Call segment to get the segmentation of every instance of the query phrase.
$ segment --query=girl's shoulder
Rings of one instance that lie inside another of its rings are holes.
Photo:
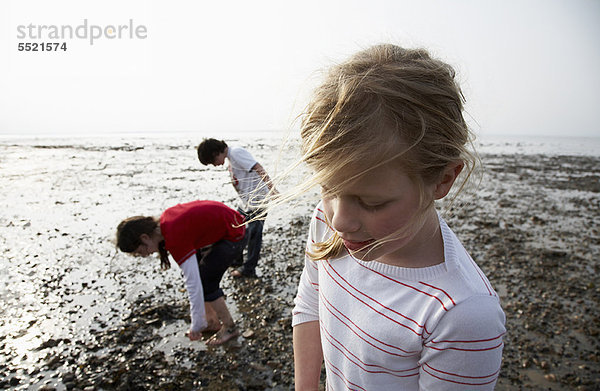
[[[448,275],[440,280],[445,286],[444,288],[454,292],[457,298],[465,298],[475,296],[489,296],[497,299],[498,296],[491,283],[485,273],[464,246],[456,234],[450,228],[444,220],[440,216],[440,227],[442,234],[444,245],[444,256]]]

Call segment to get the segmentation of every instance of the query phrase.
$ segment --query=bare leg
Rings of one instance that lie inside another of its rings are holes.
[[[226,327],[230,327],[234,325],[233,320],[224,300],[224,296],[222,296],[217,299],[208,303],[218,318]]]
[[[209,302],[205,302],[205,311],[208,325],[205,331],[210,332],[218,331],[221,327],[221,323],[217,314],[217,313],[213,307]]]
[[[226,305],[224,297],[223,296],[209,303],[215,311],[219,319],[223,323],[223,327],[211,338],[207,341],[207,345],[218,345],[222,344],[235,337],[239,335],[239,332],[235,326],[233,319]]]

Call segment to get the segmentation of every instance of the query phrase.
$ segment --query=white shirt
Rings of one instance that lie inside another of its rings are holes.
[[[319,321],[322,347],[326,369],[328,390],[493,390],[501,365],[505,317],[496,293],[485,276],[441,217],[440,224],[444,245],[445,263],[425,268],[402,268],[373,261],[368,263],[357,259],[346,252],[338,258],[320,261],[306,259],[293,311],[293,326],[309,321]],[[309,243],[322,242],[333,233],[319,204],[310,223]]]
[[[200,331],[207,327],[207,322],[204,304],[203,287],[200,275],[198,263],[196,254],[194,254],[185,260],[180,266],[184,278],[190,304],[191,325],[190,328],[193,331]]]
[[[242,202],[242,209],[248,211],[254,209],[265,198],[269,191],[261,176],[252,168],[258,163],[250,153],[244,149],[239,147],[228,147],[228,152],[227,157],[229,161],[229,170],[231,177],[232,183],[239,195]]]

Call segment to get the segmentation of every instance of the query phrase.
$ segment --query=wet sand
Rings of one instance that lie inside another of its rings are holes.
[[[293,388],[293,362],[291,342],[291,306],[301,269],[307,222],[317,195],[303,199],[297,205],[273,212],[266,221],[263,254],[256,279],[223,279],[228,304],[244,335],[223,347],[209,348],[202,342],[190,343],[185,336],[189,322],[187,297],[177,266],[163,273],[156,259],[133,258],[116,252],[112,241],[116,224],[125,217],[137,214],[157,215],[168,206],[196,199],[216,199],[235,206],[236,195],[224,169],[201,167],[192,148],[199,139],[169,138],[19,140],[0,142],[0,174],[3,190],[0,200],[0,261],[0,389],[160,390],[288,390]],[[600,158],[596,156],[567,156],[514,153],[483,153],[485,171],[477,188],[462,193],[446,218],[498,291],[507,316],[504,361],[496,390],[595,390],[600,388],[600,282],[598,276],[600,249]],[[275,172],[280,140],[268,138],[227,140],[249,148],[270,173]],[[296,154],[287,150],[278,166],[285,166]]]

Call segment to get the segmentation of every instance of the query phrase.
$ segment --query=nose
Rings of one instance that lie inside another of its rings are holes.
[[[340,233],[351,233],[359,231],[361,229],[361,225],[355,203],[353,200],[342,197],[331,199],[331,206],[332,216],[330,217],[333,228]]]

